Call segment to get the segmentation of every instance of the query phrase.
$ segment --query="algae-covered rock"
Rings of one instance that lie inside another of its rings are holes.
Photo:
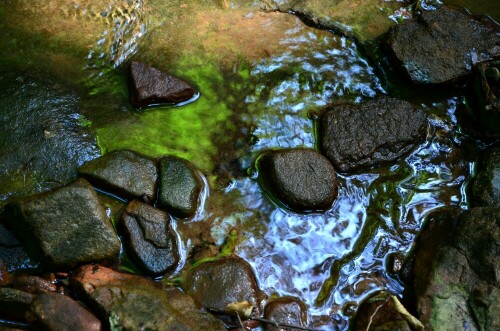
[[[79,179],[73,183],[46,193],[14,201],[8,207],[8,221],[14,232],[31,256],[40,258],[48,267],[69,268],[84,263],[119,257],[120,243],[109,220],[107,219],[105,211],[99,201],[96,193],[88,182],[83,179]]]

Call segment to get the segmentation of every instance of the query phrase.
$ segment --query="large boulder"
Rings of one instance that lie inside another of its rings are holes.
[[[78,169],[78,173],[95,185],[124,198],[136,198],[145,196],[152,202],[156,195],[157,170],[155,162],[141,155],[129,150],[117,150],[108,153],[101,157],[86,163]]]
[[[455,83],[466,76],[470,74],[475,63],[491,59],[500,54],[500,36],[498,28],[493,24],[487,25],[462,11],[443,7],[441,9],[430,11],[423,11],[421,15],[393,27],[389,31],[383,44],[391,57],[400,68],[414,83],[423,84]]]
[[[398,159],[424,140],[426,135],[427,122],[426,115],[422,110],[405,101],[386,96],[382,96],[359,105],[350,105],[346,104],[334,105],[326,109],[320,118],[319,129],[320,148],[323,154],[333,163],[334,167],[342,172],[350,172],[392,162]]]
[[[500,148],[497,147],[491,150],[484,158],[480,164],[478,174],[474,180],[472,186],[472,192],[473,202],[475,206],[500,206]]]
[[[176,217],[184,218],[192,216],[196,213],[200,197],[200,193],[203,187],[203,182],[197,169],[189,161],[173,156],[168,156],[163,158],[159,162],[159,187],[158,206]]]
[[[131,99],[134,106],[138,108],[165,103],[174,104],[189,100],[196,94],[196,90],[191,85],[184,81],[140,62],[132,62],[130,68],[132,91],[132,95]]]
[[[122,327],[124,331],[149,330],[225,330],[224,325],[212,315],[197,308],[190,297],[176,288],[170,287],[162,287],[160,283],[156,283],[143,277],[119,273],[101,266],[85,266],[76,271],[71,280],[72,287],[87,304],[98,312],[102,319],[110,321],[111,326],[118,329]]]
[[[282,297],[269,300],[266,304],[264,311],[264,318],[272,322],[304,327],[308,325],[308,318],[307,307],[303,302],[293,297]],[[265,324],[265,331],[293,330],[296,328],[290,328],[278,327],[272,324]]]
[[[179,259],[179,255],[177,251],[176,237],[171,227],[171,220],[170,216],[160,210],[135,200],[127,205],[127,207],[122,216],[122,223],[125,234],[124,244],[126,245],[127,251],[141,268],[149,274],[154,275],[160,275],[176,267]]]
[[[41,259],[48,267],[63,268],[75,267],[79,264],[108,259],[117,258],[120,251],[120,242],[95,192],[90,184],[82,178],[68,185],[36,196],[20,199],[8,205],[8,221],[15,234],[19,238],[30,255]]]
[[[297,149],[295,150],[289,150],[269,151],[262,154],[257,161],[260,182],[265,191],[269,193],[287,207],[294,210],[303,212],[308,211],[326,210],[330,208],[338,193],[338,185],[334,168],[326,158],[314,150]]]

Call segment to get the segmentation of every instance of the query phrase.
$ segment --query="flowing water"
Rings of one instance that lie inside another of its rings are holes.
[[[470,152],[475,143],[460,131],[455,114],[464,101],[462,95],[450,93],[423,96],[402,83],[389,79],[363,55],[367,51],[351,39],[305,25],[292,14],[259,12],[259,1],[220,2],[216,1],[121,1],[60,0],[48,2],[8,1],[0,6],[0,66],[0,71],[15,71],[56,77],[82,94],[80,108],[96,132],[103,153],[122,148],[129,148],[153,157],[171,153],[186,158],[200,168],[207,178],[207,190],[203,208],[192,221],[176,221],[183,246],[188,249],[207,241],[215,245],[225,245],[231,233],[234,252],[245,259],[254,267],[261,289],[268,295],[294,295],[309,305],[313,325],[323,329],[345,330],[359,302],[375,291],[385,289],[400,295],[404,287],[388,270],[387,255],[408,253],[427,213],[442,206],[468,207],[466,186],[474,172],[474,155]],[[430,115],[426,142],[394,164],[360,173],[339,176],[339,196],[330,210],[322,214],[297,214],[277,207],[259,187],[253,163],[261,151],[278,148],[315,147],[315,118],[322,107],[333,102],[359,102],[387,92],[401,95],[421,106]],[[157,107],[138,112],[128,104],[126,65],[133,59],[143,61],[193,82],[202,93],[197,101],[178,107]],[[387,20],[409,12],[400,1],[388,1]],[[106,203],[112,215],[120,209],[121,204],[106,197]],[[124,257],[123,268],[130,268]]]

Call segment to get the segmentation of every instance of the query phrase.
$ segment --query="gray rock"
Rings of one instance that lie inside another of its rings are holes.
[[[168,156],[161,159],[159,163],[159,176],[160,180],[159,189],[158,206],[168,212],[177,217],[184,218],[192,216],[196,213],[203,183],[197,170],[191,163],[186,160],[172,156]]]
[[[12,197],[28,196],[63,185],[76,178],[76,169],[84,163],[99,156],[100,152],[95,136],[89,128],[84,117],[79,114],[79,97],[73,92],[63,88],[56,83],[47,79],[38,79],[12,74],[0,73],[0,184],[0,201]]]
[[[350,172],[392,162],[398,159],[409,151],[415,146],[423,142],[426,135],[427,122],[425,113],[407,102],[386,96],[382,96],[359,105],[348,105],[344,104],[331,106],[320,118],[319,129],[320,148],[322,153],[331,161],[336,169],[342,172]]]
[[[334,168],[326,158],[314,150],[299,149],[291,150],[269,151],[262,154],[257,161],[257,166],[259,173],[259,179],[261,184],[264,189],[288,208],[298,211],[306,211],[325,210],[330,209],[338,193],[337,182]]]
[[[275,322],[304,327],[307,326],[308,320],[307,308],[304,303],[296,298],[290,297],[280,297],[282,298],[272,299],[267,302],[264,311],[264,318],[271,321]],[[267,331],[276,331],[280,330],[289,331],[296,330],[295,328],[277,327],[271,324],[266,324],[265,329]]]
[[[196,91],[191,85],[184,81],[145,64],[137,62],[133,62],[130,67],[132,86],[132,95],[131,100],[135,107],[139,108],[164,103],[174,104],[189,100],[195,95]]]
[[[50,293],[45,293],[35,297],[31,303],[30,310],[30,318],[34,324],[42,330],[59,331],[71,330],[78,331],[98,331],[102,330],[101,322],[95,316],[76,301],[62,294]]]
[[[500,54],[500,35],[494,25],[487,26],[469,15],[461,11],[444,7],[438,10],[425,11],[419,16],[392,27],[389,31],[385,40],[384,45],[389,54],[400,68],[414,83],[424,84],[454,83],[471,73],[473,65],[477,62],[488,60]]]
[[[125,198],[137,198],[146,195],[149,200],[153,201],[156,195],[157,169],[155,164],[152,160],[134,152],[129,150],[117,150],[106,154],[99,158],[91,161],[85,164],[78,170],[79,174],[98,187]]]
[[[31,259],[28,255],[21,242],[15,237],[13,233],[9,230],[0,222],[0,264],[4,265],[5,269],[10,271],[19,269],[32,268],[36,267],[36,262]]]
[[[29,310],[29,307],[34,297],[32,294],[21,291],[15,289],[7,288],[0,288],[0,319],[4,319],[12,321],[24,321],[26,312]]]
[[[101,318],[110,321],[112,327],[118,328],[123,327],[123,331],[149,330],[226,330],[223,324],[210,314],[197,308],[194,303],[192,298],[176,288],[170,287],[163,287],[159,284],[142,277],[119,273],[101,266],[85,266],[76,271],[71,280],[72,287],[87,304],[100,314]]]
[[[125,243],[127,250],[132,256],[138,265],[149,274],[156,275],[163,274],[168,271],[173,269],[177,265],[179,258],[177,250],[176,238],[171,227],[171,220],[168,214],[134,199],[127,207],[122,216],[123,227],[125,231],[126,238]]]
[[[75,182],[55,190],[12,202],[8,207],[8,221],[15,234],[19,238],[30,255],[41,259],[48,267],[67,268],[73,267],[79,264],[108,259],[116,258],[120,250],[120,243],[98,199],[97,195],[90,184],[82,178]]]

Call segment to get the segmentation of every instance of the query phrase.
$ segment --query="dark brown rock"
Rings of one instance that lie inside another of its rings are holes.
[[[420,15],[395,26],[390,29],[384,42],[385,47],[397,66],[415,83],[424,84],[455,83],[471,73],[473,65],[477,62],[488,60],[500,54],[500,35],[492,23],[489,27],[462,11],[444,7],[438,10],[425,11]]]
[[[262,188],[287,207],[297,211],[308,211],[327,210],[331,207],[338,194],[338,185],[334,168],[326,158],[314,150],[300,149],[290,150],[269,151],[262,154],[257,161],[257,166],[259,173],[259,178]]]
[[[132,256],[138,265],[149,274],[154,275],[162,274],[176,267],[179,259],[179,255],[177,251],[176,237],[171,227],[171,221],[170,216],[160,210],[135,200],[127,205],[127,207],[122,216],[122,222],[126,238],[125,243],[127,250]]]
[[[18,277],[17,276],[12,285],[13,288],[21,290],[30,293],[35,294],[39,294],[53,292],[57,292],[57,286],[48,280],[44,278],[38,276],[30,275],[22,275]]]
[[[305,304],[296,298],[290,297],[283,297],[280,298],[269,300],[266,304],[264,311],[264,318],[274,322],[303,327],[307,326],[308,320],[307,308]],[[277,330],[289,331],[296,330],[296,328],[279,327],[279,328],[271,324],[265,324],[265,331],[279,331]]]
[[[102,328],[100,320],[76,301],[62,294],[50,293],[37,295],[31,303],[30,312],[30,320],[42,330],[57,331],[64,331],[68,330],[81,331],[100,331]]]
[[[189,100],[195,95],[196,91],[191,85],[184,81],[145,64],[137,62],[133,62],[130,67],[130,71],[132,84],[132,102],[135,107],[140,108],[163,103],[174,104]]]
[[[29,310],[29,307],[34,297],[32,294],[14,289],[10,288],[0,288],[0,319],[4,319],[12,321],[24,321],[26,312]]]
[[[150,159],[132,151],[128,150],[117,150],[108,153],[101,157],[86,163],[78,170],[79,174],[84,177],[96,186],[122,197],[127,198],[139,198],[145,195],[150,201],[154,201],[156,194],[156,184],[158,175],[155,163]]]
[[[333,164],[336,169],[342,172],[350,172],[393,162],[408,152],[415,146],[423,142],[426,135],[427,120],[424,112],[405,101],[385,96],[382,96],[359,105],[350,105],[344,104],[330,106],[320,119],[319,138],[321,151]]]

